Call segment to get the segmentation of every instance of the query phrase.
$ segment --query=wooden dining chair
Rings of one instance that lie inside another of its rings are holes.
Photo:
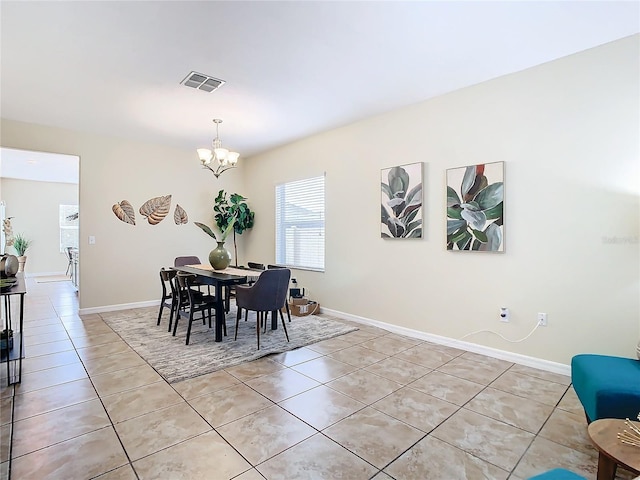
[[[162,296],[160,302],[159,312],[158,314],[157,325],[160,325],[163,312],[164,307],[170,308],[168,331],[171,331],[173,317],[175,315],[178,304],[178,300],[173,283],[173,280],[178,272],[174,270],[166,270],[164,267],[160,269],[160,277],[162,289]]]
[[[173,329],[173,335],[175,337],[179,318],[186,318],[188,322],[186,340],[186,345],[188,345],[190,340],[191,330],[194,319],[194,314],[201,312],[203,324],[204,326],[208,317],[209,324],[209,328],[211,328],[217,300],[214,295],[198,295],[194,287],[195,275],[181,272],[177,272],[175,279],[175,283],[180,300]],[[224,335],[227,335],[225,318],[220,320],[223,321],[223,329]]]
[[[251,286],[240,285],[236,287],[236,303],[238,308],[236,320],[236,328],[234,340],[237,340],[239,321],[242,315],[242,309],[250,310],[256,312],[256,323],[257,345],[258,351],[260,348],[260,332],[262,323],[266,324],[268,313],[278,311],[280,315],[287,342],[289,342],[289,338],[282,312],[282,309],[286,304],[289,281],[291,273],[289,269],[273,269],[263,272],[255,283]]]

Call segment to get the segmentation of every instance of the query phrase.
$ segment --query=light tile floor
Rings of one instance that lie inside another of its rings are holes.
[[[567,377],[452,348],[401,336],[374,327],[359,325],[359,331],[303,348],[170,385],[110,329],[98,315],[77,316],[77,297],[69,282],[37,284],[29,278],[25,328],[26,357],[20,386],[5,388],[6,372],[0,373],[0,455],[2,478],[8,478],[11,408],[14,412],[11,477],[18,480],[125,479],[264,479],[443,479],[524,479],[551,468],[564,467],[593,480],[598,456],[587,437],[584,415]],[[631,479],[632,475],[620,469],[618,478]]]

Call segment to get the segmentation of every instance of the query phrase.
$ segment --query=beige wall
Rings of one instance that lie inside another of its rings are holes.
[[[639,204],[638,37],[630,38],[303,140],[241,163],[241,167],[217,179],[199,168],[194,152],[12,121],[2,120],[1,146],[80,155],[80,188],[81,308],[89,309],[156,300],[158,269],[180,254],[196,254],[205,260],[214,243],[192,224],[177,227],[171,218],[176,201],[186,209],[191,219],[212,222],[211,205],[219,188],[246,194],[256,214],[255,228],[241,238],[245,243],[241,261],[274,261],[274,184],[326,172],[326,273],[294,272],[308,292],[328,309],[454,339],[476,330],[491,329],[514,339],[529,333],[538,311],[548,312],[550,325],[522,343],[510,344],[486,332],[466,339],[477,344],[567,364],[575,352],[600,352],[632,356],[639,336]],[[473,254],[445,251],[444,176],[447,168],[494,161],[506,161],[506,252],[502,254]],[[379,235],[380,168],[412,162],[425,162],[425,239],[414,241],[384,241]],[[110,209],[115,202],[128,199],[137,210],[147,198],[173,194],[171,215],[155,227],[138,218],[136,227],[118,221]],[[502,324],[497,320],[500,306],[511,308],[512,323]],[[96,245],[87,245],[88,235],[96,236]]]
[[[40,182],[3,178],[0,181],[0,197],[6,204],[6,217],[13,217],[12,226],[15,234],[21,233],[33,242],[25,254],[28,258],[25,270],[27,275],[34,275],[52,273],[63,273],[67,270],[68,261],[66,255],[60,252],[59,204],[74,205],[78,204],[78,185],[65,183]],[[16,254],[15,250],[9,247],[7,253]]]
[[[639,36],[635,36],[531,69],[468,88],[298,142],[251,159],[246,168],[247,187],[256,205],[256,225],[247,243],[250,258],[263,262],[274,260],[274,184],[326,173],[326,272],[295,272],[300,282],[325,308],[455,339],[477,330],[492,329],[513,340],[525,336],[535,325],[537,312],[548,312],[549,327],[539,329],[528,341],[512,344],[485,332],[465,339],[486,346],[566,364],[576,352],[598,352],[632,356],[639,337],[639,193]],[[506,162],[506,251],[503,255],[445,251],[445,169],[496,160]],[[382,240],[379,233],[380,168],[425,161],[425,238],[416,241]],[[500,306],[510,307],[511,324],[497,321]]]
[[[172,265],[175,257],[181,255],[197,255],[205,262],[209,251],[215,247],[215,242],[193,224],[193,220],[213,224],[212,204],[219,189],[243,193],[241,169],[231,170],[216,180],[210,172],[201,169],[194,151],[177,149],[19,122],[3,119],[0,142],[5,147],[78,155],[80,159],[80,307],[86,309],[157,300],[160,293],[158,274],[160,267]],[[139,214],[138,209],[149,198],[172,194],[171,212],[160,224],[152,226]],[[112,205],[125,199],[136,209],[136,226],[125,224],[116,218],[112,211]],[[174,223],[173,214],[176,202],[180,204],[189,214],[189,224],[178,226]],[[87,244],[90,234],[96,238],[95,246]]]

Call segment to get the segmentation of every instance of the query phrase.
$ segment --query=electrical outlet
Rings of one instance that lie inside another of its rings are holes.
[[[538,312],[538,324],[541,326],[547,326],[547,313]]]
[[[505,307],[502,307],[501,306],[499,316],[500,314],[500,321],[503,322],[507,323],[510,321],[509,314],[509,309]]]

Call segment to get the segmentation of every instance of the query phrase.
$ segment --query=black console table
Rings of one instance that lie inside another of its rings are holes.
[[[0,294],[3,322],[3,328],[8,331],[13,329],[16,325],[12,316],[12,297],[19,296],[19,309],[18,330],[13,332],[13,348],[9,349],[9,343],[7,340],[5,348],[0,348],[0,362],[6,362],[7,376],[7,384],[12,385],[21,382],[22,358],[24,357],[23,334],[24,304],[24,296],[26,293],[26,285],[23,273],[18,273],[15,278],[17,282],[9,288],[4,288],[0,289]]]

